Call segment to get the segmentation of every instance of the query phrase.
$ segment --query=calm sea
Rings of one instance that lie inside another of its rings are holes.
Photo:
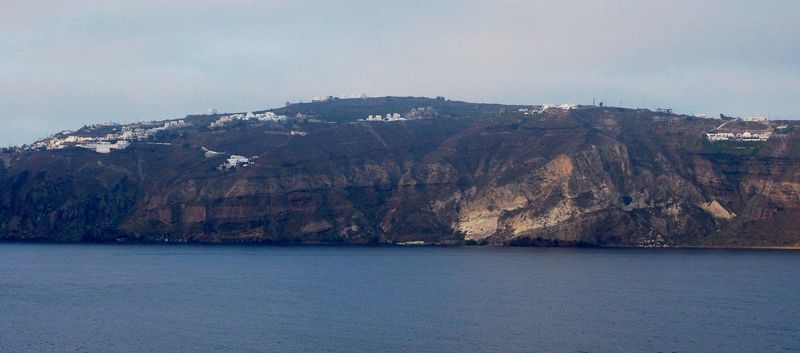
[[[736,250],[571,249],[298,246],[291,247],[223,246],[16,244],[0,244],[0,352],[14,352],[434,352],[800,352],[800,252]]]

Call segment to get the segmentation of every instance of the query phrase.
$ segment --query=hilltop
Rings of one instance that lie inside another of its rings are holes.
[[[780,122],[740,119],[731,122],[648,110],[606,107],[481,104],[419,97],[385,97],[327,100],[253,112],[196,115],[165,121],[87,126],[73,132],[62,132],[28,146],[0,152],[0,240],[103,241],[370,243],[419,242],[445,244],[649,246],[800,246],[800,150],[795,121]]]

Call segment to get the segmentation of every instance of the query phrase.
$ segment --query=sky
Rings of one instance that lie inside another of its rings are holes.
[[[800,1],[741,0],[693,1],[588,0],[488,1],[265,1],[31,0],[0,0],[0,147],[28,143],[61,130],[80,128],[83,124],[176,118],[214,108],[221,112],[238,112],[282,106],[285,102],[309,101],[312,96],[366,93],[370,96],[442,96],[456,100],[518,104],[564,103],[591,104],[593,96],[608,105],[631,107],[669,107],[686,114],[767,115],[773,118],[800,118]]]

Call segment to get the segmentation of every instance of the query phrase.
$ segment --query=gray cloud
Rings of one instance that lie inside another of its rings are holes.
[[[509,1],[350,1],[326,2],[266,1],[92,1],[5,1],[0,16],[0,106],[5,127],[0,134],[0,145],[24,143],[60,129],[79,127],[82,123],[173,117],[214,107],[224,111],[240,111],[278,105],[287,100],[308,99],[311,95],[365,92],[371,95],[443,95],[456,99],[513,103],[569,102],[586,103],[595,97],[626,106],[669,106],[686,113],[769,114],[778,117],[800,116],[800,24],[793,18],[800,10],[798,1]]]

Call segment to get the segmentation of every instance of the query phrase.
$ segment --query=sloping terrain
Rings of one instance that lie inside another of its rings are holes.
[[[125,149],[102,155],[82,148],[33,151],[5,151],[0,157],[0,239],[79,241],[139,240],[143,241],[387,243],[418,241],[443,244],[486,243],[507,245],[694,246],[798,246],[800,240],[800,142],[794,133],[765,142],[709,143],[702,135],[720,124],[719,120],[659,114],[646,110],[592,107],[545,110],[523,115],[516,106],[465,103],[440,99],[387,97],[295,104],[273,111],[290,119],[278,122],[239,122],[223,128],[208,128],[217,116],[189,116],[185,127],[166,131],[147,142],[137,142]],[[427,106],[437,113],[422,119],[385,122],[359,121],[372,114],[403,113]],[[217,168],[232,154],[250,157],[252,165],[222,170]],[[203,148],[222,153],[206,157]]]

